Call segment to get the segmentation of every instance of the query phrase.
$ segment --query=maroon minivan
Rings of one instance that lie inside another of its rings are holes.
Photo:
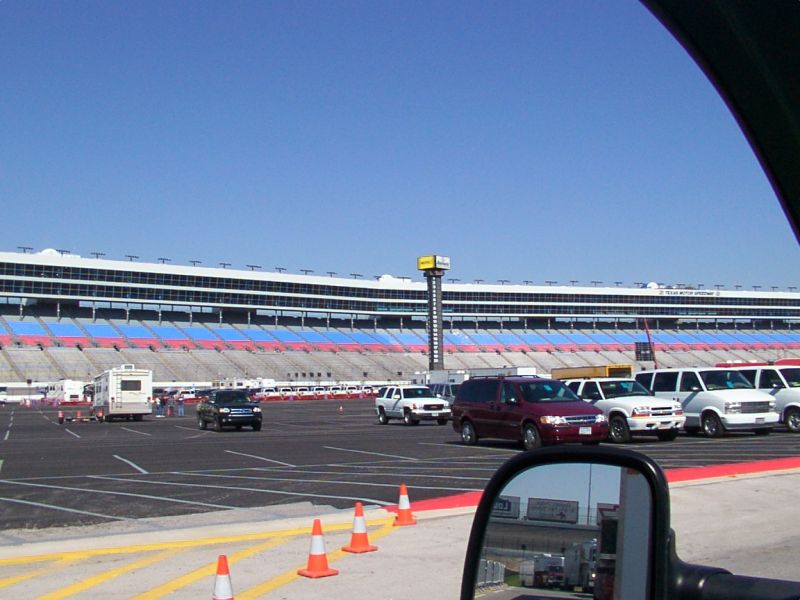
[[[463,444],[474,445],[481,437],[520,440],[526,449],[534,449],[543,445],[573,442],[595,444],[606,439],[608,435],[608,422],[601,410],[582,400],[560,381],[530,376],[498,376],[494,377],[473,377],[464,382],[459,389],[452,408],[452,422],[454,430],[460,433]]]

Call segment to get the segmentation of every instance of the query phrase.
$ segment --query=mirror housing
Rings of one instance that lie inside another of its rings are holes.
[[[667,483],[661,468],[648,457],[623,449],[603,447],[582,447],[563,446],[555,448],[544,448],[519,454],[502,465],[487,485],[477,509],[468,545],[463,574],[460,598],[464,600],[474,599],[476,578],[480,565],[485,536],[496,501],[509,483],[519,475],[528,470],[537,467],[577,464],[608,466],[631,470],[642,476],[649,490],[651,510],[650,519],[650,539],[648,563],[649,577],[647,598],[665,600],[669,597],[670,558],[669,499]]]

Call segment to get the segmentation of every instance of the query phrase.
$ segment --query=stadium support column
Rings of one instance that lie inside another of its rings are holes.
[[[450,257],[432,255],[417,258],[417,268],[422,271],[427,280],[428,304],[427,332],[428,336],[429,360],[429,370],[439,370],[444,369],[443,352],[443,322],[442,299],[442,277],[445,271],[450,268]]]

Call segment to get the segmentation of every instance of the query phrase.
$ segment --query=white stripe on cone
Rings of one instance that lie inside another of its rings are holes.
[[[410,503],[408,495],[404,494],[399,497],[399,500],[398,509],[402,510],[405,509],[410,509]]]
[[[312,535],[312,537],[309,554],[314,555],[326,555],[323,537],[320,535]]]
[[[212,596],[212,600],[234,600],[234,599],[230,575],[217,575],[215,582],[214,590]]]
[[[367,532],[364,515],[358,516],[354,518],[353,529],[353,533],[357,533],[359,534]]]

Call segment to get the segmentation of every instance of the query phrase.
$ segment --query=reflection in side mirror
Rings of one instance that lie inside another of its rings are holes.
[[[650,487],[644,476],[634,470],[614,465],[575,463],[535,465],[510,479],[495,499],[485,532],[475,584],[476,596],[489,586],[503,585],[506,589],[515,588],[525,598],[532,588],[543,591],[548,598],[575,598],[576,594],[590,594],[597,600],[617,598],[643,598],[648,596],[652,511]]]

